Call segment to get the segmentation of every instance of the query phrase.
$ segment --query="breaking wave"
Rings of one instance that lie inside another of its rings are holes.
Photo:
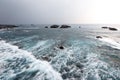
[[[103,38],[98,40],[111,44],[110,46],[114,48],[120,49],[120,42],[116,42],[116,41],[110,38],[103,37]]]
[[[24,50],[22,50],[17,48],[19,47],[11,45],[7,43],[4,41],[0,41],[0,68],[0,80],[62,80],[60,73],[56,72],[47,61],[42,61],[35,58],[31,53]]]

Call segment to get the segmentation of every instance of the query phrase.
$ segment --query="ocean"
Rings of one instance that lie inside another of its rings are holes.
[[[45,28],[45,26],[49,26],[52,24],[30,25],[26,25],[17,25],[20,26],[13,29],[5,30],[0,30],[0,80],[120,80],[120,30],[120,25],[108,25],[102,24],[104,25],[95,24],[97,25],[87,24],[68,24],[73,28],[67,28],[63,29],[59,28]],[[117,27],[119,31],[114,31],[106,29],[102,29],[103,26],[108,26]],[[96,36],[100,36],[103,38],[96,38]]]

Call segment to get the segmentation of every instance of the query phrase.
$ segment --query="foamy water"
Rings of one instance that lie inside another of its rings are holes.
[[[111,44],[112,47],[115,48],[120,49],[120,41],[118,42],[113,39],[104,37],[103,38],[98,40]]]
[[[119,37],[119,32],[104,31],[103,29],[99,30],[94,28],[94,30],[90,29],[83,28],[81,29],[76,28],[68,29],[47,29],[41,28],[35,29],[34,30],[32,26],[31,29],[20,29],[1,31],[0,34],[1,39],[6,41],[0,41],[0,80],[120,80],[120,50],[119,46],[120,47],[119,43],[115,40],[109,37],[105,37],[107,35],[111,36],[115,35],[116,37],[116,34],[118,39]],[[103,37],[102,39],[95,39],[96,35],[97,37],[98,35]],[[60,45],[64,47],[64,49],[59,49]]]
[[[32,54],[26,51],[20,49],[19,50],[17,46],[13,46],[9,44],[4,41],[0,41],[0,44],[3,44],[1,45],[0,46],[0,80],[26,80],[24,79],[30,80],[28,79],[37,80],[62,80],[60,73],[59,73],[53,69],[51,65],[48,62],[39,60],[35,58]]]

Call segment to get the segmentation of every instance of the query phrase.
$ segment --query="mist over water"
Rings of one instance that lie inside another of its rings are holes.
[[[101,29],[101,25],[72,25],[71,24],[72,28],[64,29],[59,29],[43,28],[46,26],[51,26],[49,25],[19,25],[20,27],[14,29],[8,30],[1,30],[0,33],[0,38],[5,41],[0,41],[0,72],[0,80],[120,80],[120,49],[115,45],[103,40],[96,39],[96,36],[113,36],[119,38],[120,31],[112,31]],[[63,46],[64,49],[60,49],[59,46]],[[88,26],[92,26],[90,27],[86,27]],[[81,28],[78,27],[81,26]]]

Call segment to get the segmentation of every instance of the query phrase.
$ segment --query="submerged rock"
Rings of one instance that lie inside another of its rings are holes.
[[[71,26],[67,25],[61,25],[60,29],[61,28],[71,28]]]
[[[50,26],[50,28],[58,28],[60,26],[58,25],[54,25]]]

